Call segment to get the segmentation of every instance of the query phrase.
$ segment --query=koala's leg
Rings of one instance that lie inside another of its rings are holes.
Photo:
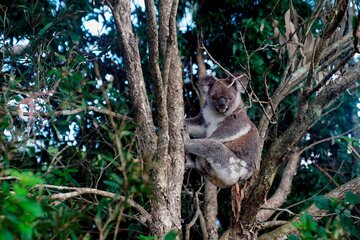
[[[247,164],[236,156],[234,152],[233,152],[222,143],[214,140],[208,139],[191,139],[185,142],[185,149],[187,153],[190,153],[195,155],[206,161],[209,165],[211,169],[206,171],[214,178],[218,178],[225,186],[230,186],[237,182],[239,178],[246,179],[250,173]],[[198,169],[199,167],[198,162],[196,164]],[[200,171],[204,171],[203,169],[199,169]]]
[[[188,168],[196,168],[196,163],[195,165],[196,160],[196,156],[195,155],[186,153],[185,156],[185,167]]]

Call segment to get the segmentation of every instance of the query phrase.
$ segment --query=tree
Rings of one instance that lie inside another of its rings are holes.
[[[295,174],[301,159],[323,171],[337,187],[328,187],[328,196],[318,199],[317,204],[308,209],[309,213],[319,218],[327,217],[320,209],[331,210],[330,206],[346,206],[337,216],[348,224],[354,214],[342,215],[359,200],[348,192],[360,195],[357,141],[353,138],[359,123],[355,117],[349,129],[344,123],[344,116],[356,116],[356,110],[349,112],[358,102],[359,61],[353,56],[359,52],[359,6],[344,0],[332,3],[321,1],[315,4],[293,1],[289,4],[276,1],[243,3],[236,1],[191,1],[163,0],[157,1],[145,0],[145,9],[129,1],[111,0],[102,2],[72,1],[6,2],[0,5],[3,30],[1,50],[3,54],[0,109],[0,129],[2,133],[0,167],[21,169],[2,171],[0,178],[2,185],[0,235],[45,238],[51,236],[65,238],[69,236],[117,239],[125,228],[127,238],[135,237],[133,230],[156,236],[180,237],[182,233],[186,239],[197,235],[212,239],[218,238],[216,218],[220,219],[223,239],[255,239],[259,234],[262,239],[286,239],[288,235],[302,229],[302,222],[310,220],[296,216],[295,221],[300,221],[297,229],[287,222],[291,217],[285,215],[281,221],[271,218],[281,207],[302,197],[289,195],[294,178],[308,178],[314,174],[303,167]],[[243,71],[251,82],[247,97],[249,115],[257,124],[261,137],[263,153],[260,169],[248,181],[239,183],[230,190],[220,190],[206,181],[204,189],[199,174],[191,172],[184,177],[184,153],[182,137],[185,95],[185,110],[191,115],[196,113],[203,102],[203,97],[197,87],[197,79],[206,75],[206,69],[221,75]],[[334,157],[332,168],[338,166],[340,156],[349,160],[343,164],[351,173],[337,178],[339,170],[333,175],[324,170],[330,152]],[[91,35],[82,25],[85,19],[100,19],[108,30],[100,36]],[[345,146],[355,155],[341,154],[345,147],[318,147],[320,142],[327,142],[344,138]],[[179,32],[176,26],[191,12],[194,24]],[[331,125],[334,134],[329,137],[329,131],[322,129],[325,124]],[[353,227],[343,234],[358,236]],[[309,185],[309,197],[319,189]],[[198,218],[200,233],[192,230]],[[217,203],[216,194],[223,196],[226,201]],[[65,227],[44,231],[48,225]],[[17,44],[22,38],[28,41],[25,47]],[[32,210],[30,223],[25,217],[28,210]],[[262,231],[269,226],[276,229],[272,232]],[[339,199],[335,205],[331,198]],[[321,157],[311,157],[317,152]],[[230,216],[232,223],[225,223]],[[346,99],[341,105],[340,97]],[[23,204],[19,199],[28,199]],[[340,202],[344,198],[349,204]]]

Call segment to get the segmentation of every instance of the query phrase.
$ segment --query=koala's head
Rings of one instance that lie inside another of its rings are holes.
[[[211,109],[217,113],[226,115],[231,114],[234,110],[240,106],[244,106],[241,97],[241,93],[244,93],[248,82],[247,78],[243,75],[236,75],[235,78],[231,77],[224,79],[217,79],[211,76],[208,76],[200,80],[200,84],[203,92],[206,94],[206,103]]]

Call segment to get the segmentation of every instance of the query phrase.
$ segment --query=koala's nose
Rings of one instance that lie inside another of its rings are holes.
[[[226,99],[224,97],[220,97],[219,99],[218,97],[217,103],[218,107],[223,108],[227,107],[226,106]]]

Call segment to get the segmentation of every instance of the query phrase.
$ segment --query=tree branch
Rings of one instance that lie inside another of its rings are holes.
[[[350,86],[360,78],[360,63],[357,63],[356,65],[348,69],[345,74],[322,88],[317,97],[309,106],[306,111],[298,115],[291,125],[285,130],[283,134],[278,137],[271,145],[267,155],[262,161],[259,177],[256,181],[256,187],[248,193],[244,200],[242,209],[247,209],[244,211],[242,210],[241,216],[249,222],[255,222],[257,213],[264,202],[267,194],[273,182],[279,164],[283,161],[284,157],[300,139],[313,124],[322,116],[322,112],[325,106],[330,102],[335,99]]]
[[[114,18],[120,39],[121,46],[124,51],[124,58],[126,74],[129,82],[130,94],[132,101],[132,107],[135,113],[135,121],[138,126],[138,135],[142,137],[138,139],[140,152],[141,157],[149,161],[152,157],[156,148],[156,142],[157,138],[155,132],[152,115],[149,102],[146,91],[141,64],[141,61],[138,46],[138,41],[133,32],[131,20],[130,1],[116,0],[114,5],[110,5]]]
[[[338,135],[325,138],[311,144],[300,150],[299,154],[301,154],[306,151],[314,147],[315,146],[324,142],[331,141],[340,138],[342,138],[349,133],[350,133],[355,130],[359,128],[359,126],[354,127]]]
[[[108,110],[93,106],[87,106],[84,108],[76,108],[69,110],[66,109],[57,111],[49,112],[37,112],[31,113],[35,116],[48,117],[55,116],[59,116],[64,115],[62,116],[75,115],[85,111],[92,111],[124,120],[130,121],[134,121],[134,119],[125,115],[119,114]],[[21,116],[29,116],[31,112],[26,112],[18,110],[16,113],[15,111],[11,112],[12,115]]]
[[[317,46],[313,56],[313,60],[311,61],[311,65],[309,71],[309,73],[306,80],[305,86],[304,97],[306,97],[311,86],[313,77],[314,77],[315,69],[318,65],[321,59],[321,56],[326,45],[327,41],[335,31],[336,29],[340,24],[347,10],[348,4],[348,0],[337,0],[334,5],[335,5],[329,18],[329,20]]]
[[[291,223],[295,221],[298,221],[299,217],[295,217],[292,221],[287,223],[271,232],[262,235],[257,239],[262,240],[272,239],[281,240],[286,240],[290,234],[297,234],[297,229]],[[344,199],[346,192],[351,191],[355,194],[360,195],[360,176],[354,179],[333,190],[325,195],[329,198]],[[327,211],[323,210],[319,210],[313,203],[309,208],[305,210],[305,211],[314,216],[315,219],[317,220],[325,216],[326,216]]]
[[[260,207],[265,209],[260,210],[257,215],[257,221],[264,222],[269,219],[276,210],[267,210],[270,208],[275,209],[281,206],[286,200],[290,192],[292,184],[293,177],[296,172],[298,163],[300,159],[300,153],[296,150],[288,155],[288,162],[284,170],[280,184],[275,192],[270,199],[269,199]]]
[[[276,220],[273,221],[265,222],[261,224],[261,229],[273,228],[274,227],[286,224],[287,222],[288,224],[288,221]]]
[[[62,190],[71,190],[71,192],[54,194],[49,197],[51,199],[56,199],[62,201],[64,201],[70,198],[85,194],[93,194],[103,196],[109,198],[118,198],[123,201],[128,203],[131,207],[135,208],[141,215],[140,219],[144,223],[150,223],[151,219],[151,215],[140,205],[134,201],[123,196],[117,195],[111,192],[109,192],[97,189],[89,188],[82,188],[74,187],[60,186],[44,184],[40,184],[35,186],[38,188],[44,188]]]
[[[206,220],[206,229],[209,235],[209,237],[203,239],[218,239],[218,233],[217,229],[216,220],[218,212],[217,190],[217,187],[207,180],[205,180],[204,199],[204,213]]]
[[[203,236],[203,239],[209,239],[209,238],[206,226],[205,225],[204,218],[201,211],[200,206],[199,199],[198,194],[199,196],[199,191],[196,191],[195,193],[195,197],[194,202],[196,207],[196,211],[194,216],[190,222],[190,223],[186,225],[185,239],[188,240],[190,240],[190,230],[192,226],[196,223],[197,219],[199,219],[202,232]]]
[[[310,68],[310,62],[302,67],[296,70],[290,75],[284,74],[282,80],[277,88],[274,93],[271,100],[273,108],[277,109],[283,99],[293,92],[299,84],[305,80],[307,75]],[[332,44],[332,45],[325,49],[321,57],[322,60],[327,59],[321,63],[316,70],[316,73],[320,71],[325,67],[332,65],[337,61],[342,54],[347,54],[352,48],[339,48],[339,46],[348,46],[351,42],[353,38],[351,32],[342,38]],[[272,106],[266,106],[266,115],[264,114],[260,120],[258,127],[259,133],[261,140],[262,145],[267,136],[267,131],[270,123],[269,119],[273,118],[275,114],[271,107]]]
[[[203,36],[201,32],[198,36],[197,40],[196,53],[196,57],[198,68],[198,79],[201,79],[206,77],[206,67],[204,61],[204,56],[203,51],[201,47],[203,44]],[[204,94],[202,93],[202,89],[199,85],[199,82],[197,82],[195,90],[199,98],[200,106],[201,108],[204,104],[206,99]]]

